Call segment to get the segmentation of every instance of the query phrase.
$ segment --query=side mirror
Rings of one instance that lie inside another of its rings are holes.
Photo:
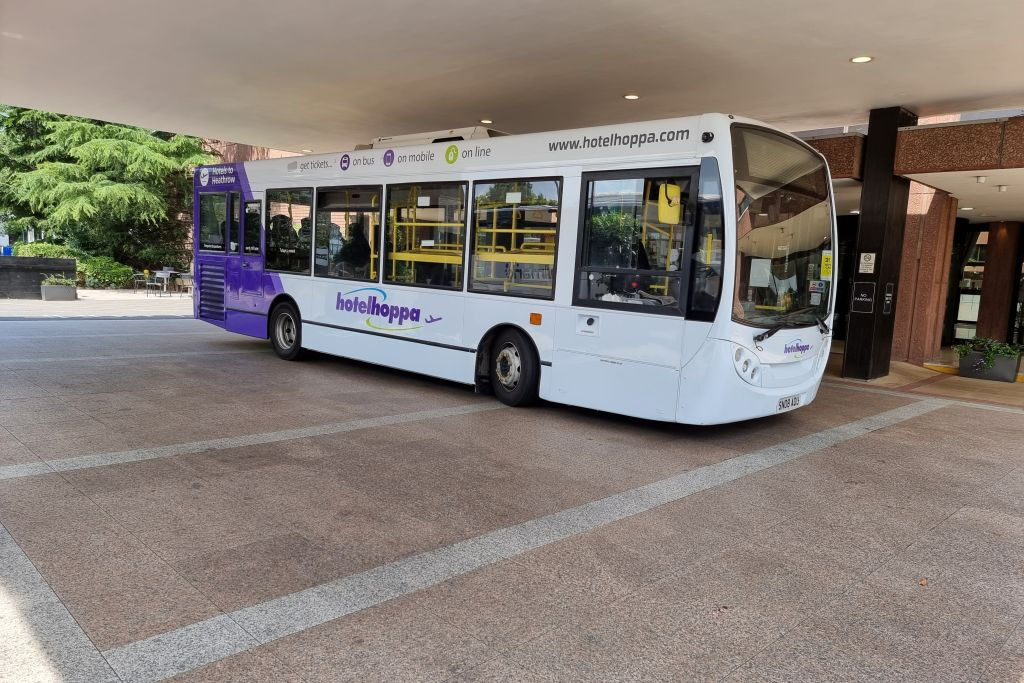
[[[658,221],[663,224],[676,225],[680,223],[681,219],[681,189],[679,185],[665,183],[659,186],[658,213]]]

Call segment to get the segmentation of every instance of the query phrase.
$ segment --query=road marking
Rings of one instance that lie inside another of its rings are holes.
[[[0,524],[0,680],[106,681],[120,681],[112,669],[4,526]]]
[[[197,332],[180,332],[176,331],[158,332],[134,332],[112,333],[84,334],[61,334],[58,339],[79,338],[127,337],[160,336],[158,337],[201,336],[206,336],[223,334],[223,332],[215,328],[211,328],[209,331]],[[0,336],[0,340],[4,340],[55,339],[55,334],[48,334],[46,335],[6,335]]]
[[[966,401],[949,397],[931,394],[899,391],[874,387],[854,385],[846,382],[828,381],[822,381],[823,386],[845,389],[858,392],[907,398],[915,400],[923,400],[927,399],[943,401],[950,405],[961,407],[989,410],[995,412],[1000,412],[1024,415],[1024,409],[1004,405]]]
[[[65,361],[116,361],[167,357],[182,357],[258,353],[272,353],[268,346],[260,348],[218,351],[185,351],[162,353],[121,355],[122,356],[102,356],[80,357],[67,356],[3,359],[1,364],[22,363],[56,362]]]
[[[396,599],[537,548],[560,541],[849,440],[909,420],[948,405],[946,401],[927,399],[690,471],[536,519],[488,533],[211,618],[102,652],[115,671],[126,681],[157,681],[204,666],[238,653],[333,620]]]
[[[493,401],[430,410],[330,423],[315,426],[173,444],[163,446],[94,454],[0,467],[0,480],[13,479],[57,472],[77,470],[218,450],[258,445],[333,434],[364,429],[461,415],[504,408],[504,404]]]

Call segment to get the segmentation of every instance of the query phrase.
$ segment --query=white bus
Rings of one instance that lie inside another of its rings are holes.
[[[279,357],[292,360],[306,348],[473,385],[514,406],[545,400],[650,419],[698,424],[722,423],[785,412],[814,399],[827,361],[834,304],[835,219],[830,179],[824,157],[801,141],[758,122],[729,115],[711,115],[550,133],[471,139],[202,167],[195,173],[195,316],[228,330],[270,340]]]

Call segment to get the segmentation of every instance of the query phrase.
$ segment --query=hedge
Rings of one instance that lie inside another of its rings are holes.
[[[12,252],[15,256],[76,259],[79,279],[89,288],[112,288],[127,287],[130,283],[133,272],[132,268],[106,256],[91,256],[81,250],[64,245],[44,242],[34,242],[30,243],[17,243],[13,245]]]

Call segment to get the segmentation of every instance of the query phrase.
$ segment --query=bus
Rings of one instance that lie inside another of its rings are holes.
[[[693,424],[725,423],[786,412],[810,403],[816,395],[828,357],[835,300],[835,209],[826,159],[802,141],[757,121],[723,113],[547,133],[377,146],[352,151],[199,167],[195,172],[194,313],[197,318],[236,333],[269,340],[280,359],[295,360],[307,349],[471,385],[514,407],[544,400],[646,419]]]

